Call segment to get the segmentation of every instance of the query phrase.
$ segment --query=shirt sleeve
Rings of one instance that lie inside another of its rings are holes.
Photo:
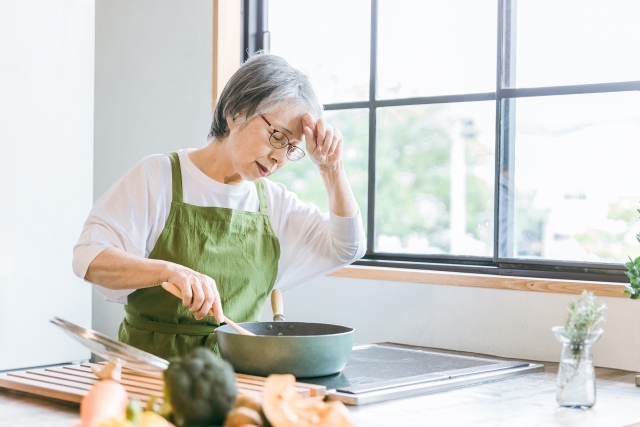
[[[88,217],[73,253],[73,271],[78,277],[85,279],[89,265],[98,254],[105,249],[113,247],[121,249],[131,254],[147,258],[164,225],[161,220],[167,218],[170,205],[171,184],[170,161],[166,155],[154,155],[146,158],[137,164],[97,200]],[[112,290],[93,284],[95,288],[109,300],[115,302],[126,303],[127,296],[136,289]]]
[[[306,282],[329,274],[361,258],[366,250],[366,237],[360,213],[353,217],[342,217],[329,213],[322,213],[315,205],[300,201],[295,194],[289,191],[281,184],[265,180],[272,225],[280,243],[281,253],[275,287],[282,290],[286,290]]]

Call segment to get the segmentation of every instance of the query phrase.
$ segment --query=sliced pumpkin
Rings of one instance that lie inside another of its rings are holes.
[[[340,402],[336,401],[327,403],[323,402],[322,397],[304,398],[295,388],[295,377],[291,375],[270,375],[266,380],[263,398],[263,410],[270,423],[275,427],[353,427],[354,425],[350,419],[348,409]]]

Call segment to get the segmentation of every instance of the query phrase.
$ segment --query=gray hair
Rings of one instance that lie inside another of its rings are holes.
[[[287,106],[311,113],[316,119],[321,117],[323,109],[317,98],[307,75],[294,68],[284,59],[278,56],[266,53],[258,53],[247,60],[232,76],[224,88],[216,105],[209,134],[209,140],[220,140],[228,136],[230,132],[226,118],[231,117],[233,121],[239,115],[245,117],[245,123],[256,115],[269,113],[279,108]]]

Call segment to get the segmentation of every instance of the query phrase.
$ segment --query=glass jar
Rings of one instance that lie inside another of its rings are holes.
[[[563,344],[557,378],[556,399],[559,405],[565,407],[573,407],[588,408],[594,406],[596,398],[595,377],[591,347],[600,337],[603,331],[602,329],[594,329],[587,334],[582,344],[573,344],[566,332],[564,327],[554,327],[552,329],[557,339]]]

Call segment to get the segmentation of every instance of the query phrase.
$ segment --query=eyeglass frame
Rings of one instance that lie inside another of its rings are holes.
[[[287,147],[286,158],[291,161],[296,161],[300,160],[305,157],[306,153],[301,148],[296,146],[291,143],[288,137],[285,133],[274,128],[268,120],[261,114],[259,116],[266,122],[271,129],[271,134],[269,138],[269,142],[273,147],[277,149],[281,149]],[[273,136],[277,133],[283,135],[287,142],[284,145],[280,144],[281,146],[276,145],[272,140]],[[293,151],[302,153],[299,158],[292,159],[288,154]]]

